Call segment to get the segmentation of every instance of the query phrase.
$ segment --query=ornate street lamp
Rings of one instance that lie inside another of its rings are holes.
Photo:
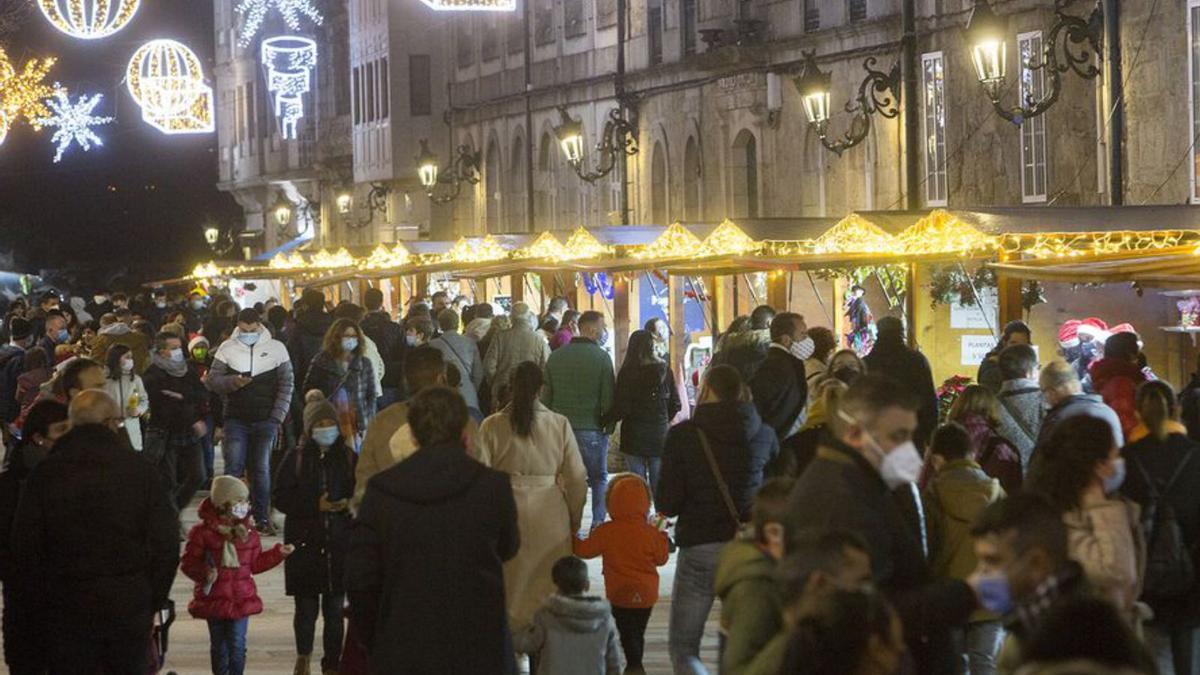
[[[897,62],[887,74],[875,69],[876,57],[868,57],[862,65],[867,74],[860,84],[856,98],[846,103],[844,111],[853,115],[849,129],[836,141],[829,140],[828,127],[831,110],[831,74],[820,71],[815,58],[815,51],[803,52],[804,63],[800,74],[793,81],[801,96],[803,106],[810,125],[817,133],[824,147],[839,156],[866,139],[870,131],[872,115],[876,113],[888,119],[895,119],[899,114],[900,89],[900,68]]]
[[[348,189],[344,189],[337,194],[335,198],[336,205],[339,215],[344,217],[349,215],[351,213],[353,206],[353,197],[351,191]]]
[[[581,179],[590,183],[608,175],[614,169],[621,154],[632,156],[638,153],[637,129],[634,124],[626,120],[620,107],[611,110],[595,149],[599,157],[597,169],[588,171],[583,168],[584,154],[584,129],[581,121],[570,117],[565,107],[559,106],[561,122],[555,128],[555,132],[565,157],[570,165]]]
[[[204,227],[204,237],[206,242],[215,255],[222,256],[228,253],[233,247],[235,243],[235,238],[232,232],[214,223],[210,223]]]
[[[1102,73],[1093,60],[1101,54],[1100,46],[1103,15],[1099,1],[1088,19],[1065,14],[1064,9],[1070,0],[1056,0],[1056,22],[1046,34],[1041,62],[1021,64],[1027,69],[1045,71],[1049,79],[1046,94],[1038,101],[1030,95],[1019,105],[1010,108],[1001,103],[1007,75],[1006,22],[994,13],[988,0],[977,0],[964,31],[979,82],[999,115],[1019,126],[1024,121],[1042,114],[1055,104],[1061,92],[1061,75],[1071,70],[1084,79],[1093,80]]]
[[[345,224],[352,229],[361,229],[373,223],[377,211],[386,215],[388,208],[387,199],[391,192],[391,188],[386,183],[372,183],[366,199],[367,214],[365,218],[355,219],[351,217],[352,207],[352,202],[347,210],[341,213]],[[341,211],[340,200],[339,196],[339,211]]]
[[[272,209],[273,214],[277,224],[281,227],[287,226],[291,221],[293,214],[293,205],[281,191]]]
[[[421,154],[416,158],[418,177],[425,189],[428,197],[434,204],[447,204],[459,196],[463,182],[474,185],[480,183],[480,153],[465,145],[458,146],[452,163],[445,171],[439,167],[440,159],[429,149],[427,140],[421,139]],[[441,184],[450,186],[449,192],[438,193],[438,188]]]

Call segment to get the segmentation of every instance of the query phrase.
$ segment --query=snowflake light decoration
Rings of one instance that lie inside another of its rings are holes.
[[[323,24],[323,16],[310,0],[240,0],[234,10],[245,19],[239,42],[243,47],[248,46],[258,32],[272,6],[278,10],[288,28],[294,31],[301,29],[301,18],[305,17],[318,27]]]
[[[16,123],[20,118],[24,118],[36,127],[35,119],[50,115],[44,100],[54,95],[54,88],[44,81],[56,61],[52,58],[28,60],[19,70],[13,65],[4,49],[0,46],[0,144],[4,140],[12,124]]]
[[[275,115],[280,118],[281,136],[285,139],[298,139],[298,123],[304,114],[304,96],[310,92],[312,87],[312,73],[317,61],[317,43],[309,38],[293,36],[267,38],[262,44],[262,63],[267,72],[267,85],[274,98]]]
[[[71,102],[67,89],[57,86],[54,98],[45,102],[52,112],[49,116],[33,120],[36,127],[56,127],[57,129],[51,139],[57,146],[54,162],[58,163],[65,152],[73,142],[78,144],[84,152],[89,151],[93,143],[98,146],[103,145],[101,138],[93,131],[91,127],[111,123],[114,118],[92,114],[95,108],[103,98],[103,94],[79,97],[75,103]]]

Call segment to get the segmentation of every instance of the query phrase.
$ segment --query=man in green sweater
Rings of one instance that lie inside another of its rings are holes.
[[[548,408],[568,418],[575,436],[587,471],[592,500],[592,528],[599,526],[606,518],[605,496],[607,481],[608,430],[603,420],[611,408],[615,381],[613,362],[608,353],[602,346],[609,340],[605,317],[597,311],[587,311],[578,320],[579,335],[566,345],[553,352],[546,363],[542,401]]]

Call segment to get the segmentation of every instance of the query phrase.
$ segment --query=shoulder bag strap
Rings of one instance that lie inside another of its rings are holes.
[[[1013,412],[1007,401],[1009,397],[1005,396],[1000,396],[999,401],[1005,410],[1017,425],[1028,438],[1036,443],[1037,439],[1037,434],[1032,431],[1020,416]]]
[[[703,450],[726,507],[736,527],[741,525],[741,518],[732,497],[728,486],[720,471],[719,465],[710,445],[706,435],[698,426],[696,430]]]

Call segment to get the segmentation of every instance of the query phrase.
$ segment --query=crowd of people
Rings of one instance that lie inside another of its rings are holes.
[[[834,331],[764,305],[734,322],[718,342],[693,406],[669,360],[670,329],[658,318],[631,334],[616,369],[606,317],[553,298],[543,315],[521,302],[508,311],[442,292],[416,301],[395,321],[377,288],[335,306],[311,288],[288,311],[274,301],[242,309],[228,297],[97,294],[88,302],[48,294],[9,302],[0,337],[0,414],[6,451],[0,479],[0,564],[5,662],[18,675],[154,672],[158,665],[155,621],[179,572],[194,584],[188,613],[208,623],[214,675],[246,673],[248,619],[264,610],[253,577],[281,564],[294,609],[295,673],[644,673],[647,627],[659,598],[659,567],[676,558],[668,628],[669,659],[678,675],[708,672],[701,654],[713,605],[720,601],[720,672],[820,675],[1130,673],[1195,674],[1200,585],[1193,558],[1200,518],[1200,374],[1179,395],[1148,368],[1136,331],[1091,319],[1066,323],[1057,336],[1060,356],[1041,366],[1028,325],[1010,322],[973,383],[942,413],[928,360],[907,341],[902,320],[883,316],[857,351],[840,348]],[[584,559],[603,559],[603,592],[593,592]],[[180,515],[199,495],[198,523],[184,531]]]

